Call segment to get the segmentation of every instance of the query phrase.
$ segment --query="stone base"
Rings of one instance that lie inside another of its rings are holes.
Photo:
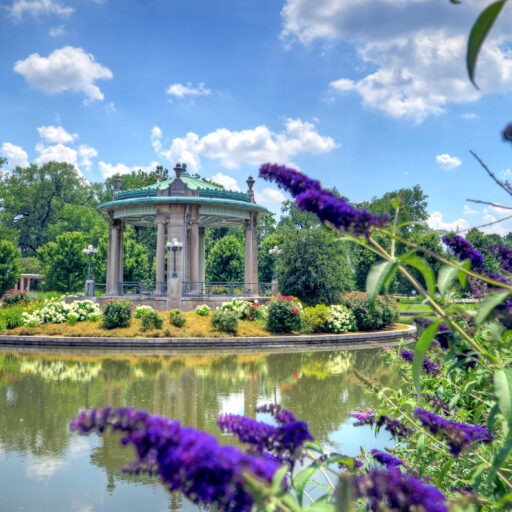
[[[85,285],[85,293],[86,297],[90,297],[91,298],[95,296],[95,281],[93,280],[86,280]]]

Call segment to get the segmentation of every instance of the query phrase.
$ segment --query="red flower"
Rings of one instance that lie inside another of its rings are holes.
[[[295,317],[298,313],[298,311],[299,311],[296,307],[293,311],[292,315]]]

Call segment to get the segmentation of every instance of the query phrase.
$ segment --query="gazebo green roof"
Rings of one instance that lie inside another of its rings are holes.
[[[268,213],[266,208],[251,201],[251,196],[245,193],[226,190],[222,186],[188,174],[184,168],[179,178],[194,195],[163,195],[159,192],[169,189],[178,178],[174,177],[142,188],[116,192],[113,200],[99,205],[98,209],[102,214],[111,211],[118,212],[120,216],[126,217],[127,221],[134,224],[152,224],[150,209],[155,209],[158,204],[180,203],[199,204],[204,211],[205,225],[219,226],[224,225],[235,225],[235,218],[240,219],[242,211],[248,212],[252,211],[261,214]],[[216,221],[206,221],[206,215],[218,217]],[[218,218],[226,216],[226,222],[219,223]],[[138,222],[135,217],[140,214],[143,218]],[[227,220],[231,217],[231,221]]]

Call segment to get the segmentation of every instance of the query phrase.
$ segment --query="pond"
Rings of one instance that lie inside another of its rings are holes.
[[[254,408],[264,403],[275,402],[294,412],[297,418],[307,421],[312,435],[328,449],[358,456],[360,449],[383,448],[389,440],[385,433],[376,438],[368,427],[352,427],[353,420],[347,416],[353,410],[374,405],[366,389],[357,376],[356,371],[389,385],[396,378],[375,349],[344,351],[260,354],[256,353],[231,354],[133,355],[122,353],[104,355],[67,353],[0,352],[0,478],[2,482],[0,510],[30,512],[34,511],[69,512],[185,511],[198,509],[179,495],[170,493],[154,478],[126,475],[120,468],[134,456],[130,448],[121,448],[118,436],[84,437],[69,432],[68,422],[83,408],[131,406],[179,420],[184,424],[213,433],[224,443],[233,443],[233,437],[219,432],[215,423],[220,413],[229,412],[255,417]],[[264,415],[258,415],[258,419],[269,419]]]

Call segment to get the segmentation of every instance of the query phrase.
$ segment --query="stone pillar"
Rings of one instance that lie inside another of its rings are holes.
[[[258,217],[256,213],[251,213],[252,233],[251,256],[251,281],[253,284],[251,288],[252,295],[259,296],[259,291],[258,280],[259,282],[258,273],[257,246],[257,221]]]
[[[191,276],[191,230],[187,225],[186,234],[186,246],[184,246],[184,256],[183,254],[184,262],[184,276],[185,276],[184,280],[188,282],[192,281]]]
[[[25,291],[25,279],[24,277],[20,277],[20,289],[21,291]]]
[[[118,244],[119,250],[118,276],[118,282],[124,282],[124,238],[125,224],[121,221],[119,226],[118,233],[119,240]]]
[[[26,286],[26,290],[29,292],[30,291],[31,283],[31,278],[29,277],[25,279],[27,280],[27,282]]]
[[[172,250],[167,250],[168,293],[168,305],[169,309],[180,308],[181,303],[182,289],[183,271],[184,267],[183,262],[183,250],[176,253],[176,266],[177,278],[172,277],[174,262],[174,255]],[[168,224],[168,242],[175,238],[180,242],[186,244],[186,238],[184,241],[185,205],[181,204],[170,204],[170,214]]]
[[[253,238],[252,233],[252,224],[251,220],[246,220],[244,224],[245,246],[245,253],[244,276],[244,282],[246,283],[244,287],[244,293],[252,293],[251,287],[248,283],[252,282],[252,249]]]
[[[193,288],[193,293],[198,293],[199,289],[200,274],[199,251],[199,208],[196,204],[191,207],[190,221],[189,222],[191,227],[190,232],[190,251],[188,260],[190,267],[190,281],[194,283]]]
[[[163,293],[164,289],[163,285],[165,278],[165,220],[163,219],[156,219],[157,229],[157,235],[156,258],[156,293]]]
[[[199,281],[205,283],[205,227],[199,227]]]
[[[107,262],[107,284],[106,296],[118,296],[119,263],[119,232],[120,230],[119,221],[113,219],[113,215],[111,211],[109,214],[109,240]]]

